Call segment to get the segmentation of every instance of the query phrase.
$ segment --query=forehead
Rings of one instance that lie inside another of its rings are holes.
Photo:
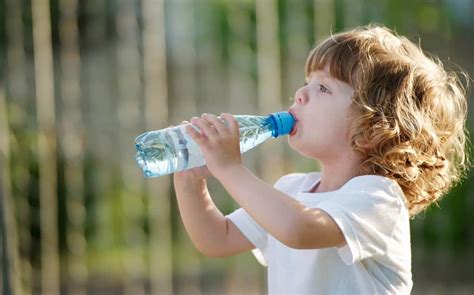
[[[322,79],[324,80],[328,80],[332,82],[337,83],[344,82],[331,75],[330,67],[327,65],[323,67],[324,68],[314,70],[308,73],[308,74],[309,75],[304,78],[308,81],[314,78]]]
[[[305,78],[306,81],[310,81],[312,79],[316,77],[320,79],[335,80],[337,79],[335,77],[331,75],[330,71],[329,66],[324,66],[323,68],[319,69],[315,69],[306,73]]]
[[[351,34],[342,33],[331,36],[331,37],[324,40],[310,52],[307,58],[305,66],[305,76],[308,77],[312,72],[320,70],[330,74],[331,77],[355,86],[354,80],[355,79],[360,59],[360,50],[357,38],[351,37]]]

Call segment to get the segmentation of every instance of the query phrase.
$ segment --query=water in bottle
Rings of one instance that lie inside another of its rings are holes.
[[[147,132],[138,136],[135,140],[135,145],[137,152],[135,156],[138,165],[142,170],[145,177],[156,177],[184,170],[202,166],[206,164],[203,156],[197,143],[190,137],[185,129],[185,125],[181,125],[160,130]],[[289,134],[294,124],[294,118],[289,112],[278,112],[265,116],[241,115],[234,116],[239,123],[240,137],[240,148],[241,154],[260,144],[271,137],[275,138],[279,136]]]

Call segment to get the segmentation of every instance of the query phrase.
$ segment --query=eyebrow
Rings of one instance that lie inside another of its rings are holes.
[[[338,83],[337,79],[333,78],[334,77],[324,75],[319,79],[322,81],[331,84],[328,86],[333,87],[340,87],[339,83]]]
[[[329,74],[324,73],[323,75],[319,75],[319,80],[321,80],[323,82],[330,84],[329,86],[332,87],[339,87],[340,89],[341,85],[338,83],[338,79],[337,79],[333,77]],[[312,74],[304,79],[305,83],[309,83],[310,78],[314,75],[314,72],[312,72]]]

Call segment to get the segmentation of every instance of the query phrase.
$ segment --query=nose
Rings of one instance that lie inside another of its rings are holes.
[[[306,95],[302,89],[298,89],[296,93],[295,94],[295,103],[298,104],[305,104],[307,102],[307,98]]]

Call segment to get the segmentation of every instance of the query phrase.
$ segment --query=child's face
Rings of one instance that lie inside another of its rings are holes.
[[[349,126],[348,117],[354,89],[348,84],[336,79],[330,75],[328,66],[321,70],[312,72],[305,85],[296,91],[294,103],[289,110],[295,117],[297,121],[294,129],[288,140],[291,147],[303,155],[315,159],[323,160],[346,155],[351,149],[350,144],[350,140],[347,135]]]

